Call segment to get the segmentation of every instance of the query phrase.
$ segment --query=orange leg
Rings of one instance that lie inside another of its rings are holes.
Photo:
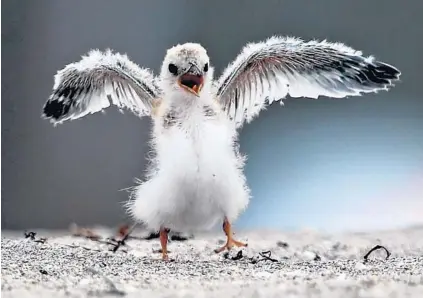
[[[230,250],[233,246],[240,247],[245,247],[248,245],[247,244],[237,241],[233,239],[233,235],[231,227],[231,225],[227,219],[228,218],[225,218],[223,224],[223,230],[225,233],[227,237],[227,241],[225,245],[220,248],[216,249],[215,248],[215,253],[219,253],[225,250]]]
[[[167,247],[168,237],[169,230],[164,228],[161,228],[160,231],[160,239],[162,256],[162,260],[167,261],[169,260]]]

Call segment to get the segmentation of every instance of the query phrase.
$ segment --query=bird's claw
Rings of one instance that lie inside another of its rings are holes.
[[[170,252],[168,249],[167,251],[163,253],[163,250],[161,249],[157,249],[152,251],[154,252],[152,253],[157,253],[158,255],[158,253],[162,254],[162,260],[165,261],[173,261],[173,259],[170,259],[168,255],[169,252],[170,254]]]
[[[162,254],[162,261],[169,262],[170,261],[169,257],[167,253],[163,253],[165,254]]]
[[[235,240],[229,237],[225,245],[221,247],[214,250],[216,252],[214,253],[219,253],[225,251],[223,250],[228,250],[228,251],[235,246],[236,247],[247,247],[248,245],[248,244],[241,242]]]

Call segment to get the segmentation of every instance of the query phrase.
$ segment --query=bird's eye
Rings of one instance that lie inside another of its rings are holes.
[[[203,70],[205,71],[203,72],[207,72],[209,67],[208,63],[206,63]]]
[[[170,73],[174,74],[172,75],[177,75],[178,73],[178,67],[174,64],[170,63],[172,64],[169,64],[168,68]]]

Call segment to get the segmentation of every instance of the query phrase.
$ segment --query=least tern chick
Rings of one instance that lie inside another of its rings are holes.
[[[249,122],[274,101],[281,102],[287,96],[316,98],[320,96],[339,98],[386,90],[399,80],[400,72],[395,67],[378,61],[372,57],[364,57],[362,53],[342,44],[323,41],[305,41],[295,38],[273,37],[263,42],[247,44],[216,81],[213,77],[213,68],[206,50],[200,44],[190,43],[175,46],[168,50],[163,62],[160,75],[156,78],[150,70],[141,68],[129,60],[127,56],[107,51],[92,50],[78,62],[70,64],[56,74],[53,91],[43,110],[43,116],[55,124],[79,118],[102,110],[114,103],[119,109],[126,108],[140,117],[149,116],[153,121],[151,147],[154,157],[150,160],[146,178],[133,188],[127,207],[129,212],[136,220],[144,223],[151,230],[159,231],[163,259],[168,260],[167,235],[169,231],[191,232],[208,230],[220,223],[227,237],[226,245],[215,250],[219,252],[247,245],[234,239],[231,225],[248,205],[250,194],[243,171],[245,157],[239,153],[237,143],[238,131],[244,124]]]

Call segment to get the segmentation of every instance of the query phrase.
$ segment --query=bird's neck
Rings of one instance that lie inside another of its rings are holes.
[[[168,96],[169,104],[173,109],[177,109],[183,111],[189,111],[202,108],[206,105],[212,104],[212,98],[211,93],[201,92],[200,96],[196,96],[187,92],[179,93]]]

